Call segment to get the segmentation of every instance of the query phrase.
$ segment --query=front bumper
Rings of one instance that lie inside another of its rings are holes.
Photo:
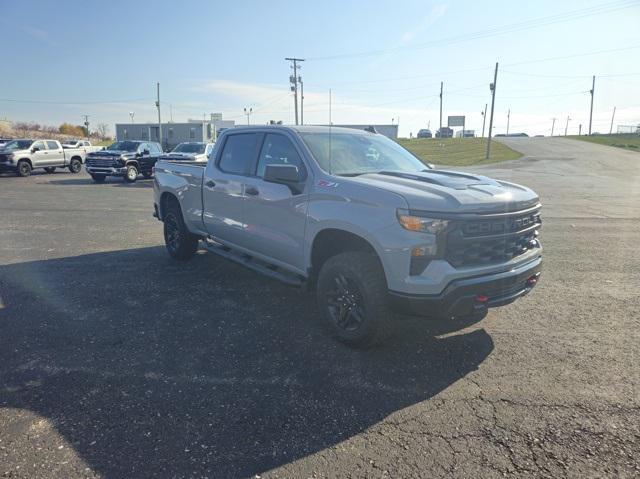
[[[120,168],[112,167],[103,167],[85,166],[86,171],[90,174],[95,174],[111,176],[124,176],[126,173],[126,167],[118,167]]]
[[[12,163],[6,162],[2,163],[0,163],[0,172],[15,172],[17,168],[17,165]]]
[[[484,313],[488,308],[506,305],[529,293],[537,283],[541,270],[542,257],[538,257],[532,261],[508,271],[504,272],[454,280],[440,294],[432,295],[418,295],[389,291],[390,302],[393,309],[402,314],[429,317],[437,319],[465,316]]]

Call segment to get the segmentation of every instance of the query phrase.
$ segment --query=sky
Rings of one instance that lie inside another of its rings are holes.
[[[158,121],[155,106],[156,82],[160,82],[162,118],[177,122],[221,111],[223,118],[246,124],[245,108],[253,110],[248,121],[257,124],[279,119],[288,124],[294,123],[294,102],[289,87],[290,64],[284,57],[306,58],[299,73],[304,83],[304,123],[328,124],[331,89],[331,121],[335,124],[399,124],[400,136],[415,135],[420,128],[439,128],[439,82],[443,82],[443,126],[449,115],[465,115],[467,128],[481,132],[485,105],[491,110],[490,84],[499,61],[493,134],[509,131],[549,135],[555,118],[554,134],[585,132],[588,127],[592,75],[596,75],[592,131],[609,132],[612,108],[616,107],[614,126],[640,124],[640,0],[525,1],[347,1],[325,0],[321,2],[259,1],[71,1],[0,0],[0,40],[3,68],[0,77],[0,118],[54,125],[64,122],[80,124],[87,113],[93,126],[105,122],[114,133],[114,124],[128,122],[133,111],[136,122]]]

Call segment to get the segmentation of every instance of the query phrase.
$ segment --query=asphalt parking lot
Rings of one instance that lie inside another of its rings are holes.
[[[206,253],[185,264],[171,261],[164,250],[160,224],[152,216],[152,182],[144,179],[130,186],[117,179],[95,186],[86,174],[35,174],[28,179],[0,176],[0,477],[324,477],[502,477],[506,475],[562,477],[638,477],[640,473],[640,333],[640,154],[561,138],[508,139],[509,145],[525,153],[524,159],[473,169],[499,178],[524,183],[539,192],[543,202],[544,274],[534,293],[511,305],[491,311],[485,320],[467,327],[409,319],[399,322],[396,337],[379,349],[355,352],[336,343],[323,331],[312,297]]]

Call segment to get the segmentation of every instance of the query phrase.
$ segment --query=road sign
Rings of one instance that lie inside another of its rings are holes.
[[[448,116],[448,127],[464,127],[465,123],[465,116]]]

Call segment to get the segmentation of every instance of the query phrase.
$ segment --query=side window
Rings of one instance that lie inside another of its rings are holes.
[[[246,134],[234,134],[229,136],[226,140],[219,164],[220,169],[225,172],[237,174],[247,174],[249,166],[254,161],[258,138],[258,133],[248,133]]]
[[[156,143],[151,143],[150,146],[150,151],[152,154],[155,153],[161,153],[161,150],[158,144]]]
[[[45,144],[43,141],[38,141],[34,142],[31,148],[37,148],[41,151],[46,149]]]
[[[59,148],[57,142],[53,141],[46,141],[47,146],[49,150],[58,150]]]
[[[258,177],[263,177],[267,165],[292,165],[302,169],[303,165],[301,160],[294,146],[288,138],[283,135],[270,133],[266,135],[259,158],[256,173]]]

